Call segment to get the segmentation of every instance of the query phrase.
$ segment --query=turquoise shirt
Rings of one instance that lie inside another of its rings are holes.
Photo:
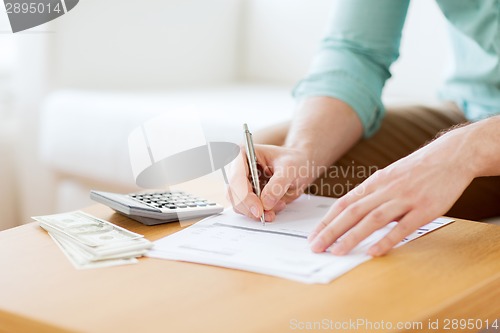
[[[389,68],[398,57],[401,34],[410,0],[336,0],[327,34],[323,40],[307,77],[298,83],[293,92],[296,99],[311,96],[328,96],[342,100],[351,106],[359,116],[364,127],[364,133],[367,138],[378,130],[385,111],[381,101],[382,89],[387,79],[391,76]],[[463,111],[468,120],[475,121],[500,113],[500,0],[436,0],[447,21],[454,57],[452,74],[446,81],[440,93],[442,99],[454,101]]]

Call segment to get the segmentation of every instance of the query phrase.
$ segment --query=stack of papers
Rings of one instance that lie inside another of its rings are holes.
[[[371,258],[366,253],[369,247],[377,242],[395,226],[394,222],[375,232],[356,247],[350,254],[343,256],[335,256],[327,252],[319,254],[311,252],[307,238],[336,199],[307,195],[303,195],[278,214],[276,220],[263,226],[258,222],[251,220],[228,209],[221,214],[207,218],[183,230],[156,241],[153,249],[146,255],[151,257],[207,264],[249,271],[276,276],[307,283],[327,283]],[[398,247],[431,231],[451,222],[451,219],[439,218],[421,228],[403,240]]]
[[[144,239],[142,235],[134,233],[111,223],[97,218],[79,211],[68,213],[44,216],[32,217],[39,222],[41,227],[46,230],[77,269],[104,267],[126,264],[137,263],[137,258],[145,254],[153,245],[150,241]]]

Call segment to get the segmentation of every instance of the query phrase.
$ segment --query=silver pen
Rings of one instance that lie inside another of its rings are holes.
[[[245,140],[245,144],[247,156],[247,159],[249,167],[253,185],[254,192],[260,200],[260,195],[261,195],[259,178],[257,164],[257,160],[251,132],[250,132],[246,123],[242,126],[244,127]],[[263,212],[260,218],[262,225],[265,225],[265,217]]]

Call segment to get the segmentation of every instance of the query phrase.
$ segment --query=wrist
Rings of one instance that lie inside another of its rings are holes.
[[[311,161],[317,159],[315,152],[318,149],[314,149],[315,144],[313,142],[309,142],[304,140],[300,142],[286,142],[284,146],[284,147],[295,151],[299,153],[303,156],[305,160]]]
[[[317,150],[314,144],[303,141],[297,144],[290,143],[285,145],[285,148],[290,149],[293,153],[295,157],[294,160],[296,164],[295,165],[298,169],[297,176],[298,174],[298,182],[302,185],[306,186],[313,182],[318,176],[319,178],[318,170],[324,169],[324,162],[318,157]]]
[[[500,175],[500,134],[498,130],[500,127],[500,117],[496,116],[478,122],[465,127],[463,129],[464,140],[467,144],[468,148],[465,163],[469,164],[474,177],[483,177]]]
[[[500,171],[499,165],[500,161],[500,136],[496,133],[500,127],[500,118],[495,119],[491,118],[452,130],[448,132],[439,139],[443,142],[449,153],[440,157],[447,159],[450,164],[455,168],[459,168],[463,174],[471,179],[488,176],[499,175]]]

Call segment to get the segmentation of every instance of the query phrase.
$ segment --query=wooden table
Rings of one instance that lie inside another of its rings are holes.
[[[259,274],[203,265],[147,258],[141,258],[139,264],[89,270],[76,270],[45,232],[35,223],[0,232],[0,332],[176,332],[312,332],[298,327],[319,322],[327,328],[365,320],[365,326],[357,328],[359,332],[402,331],[396,327],[392,329],[371,330],[366,325],[395,325],[399,322],[409,325],[423,325],[409,331],[428,332],[461,332],[478,330],[443,330],[446,319],[489,319],[500,318],[500,226],[459,220],[393,251],[387,256],[366,262],[327,285],[308,285]],[[156,240],[181,229],[179,222],[149,228],[115,213],[104,206],[96,205],[85,210],[90,213]],[[439,320],[439,330],[429,330],[429,321]]]

